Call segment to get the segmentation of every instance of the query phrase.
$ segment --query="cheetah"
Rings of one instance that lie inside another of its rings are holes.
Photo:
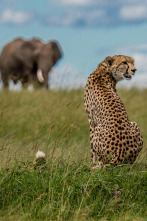
[[[90,127],[90,138],[91,148],[92,162],[93,166],[101,167],[101,165],[110,166],[108,165],[128,164],[132,164],[135,160],[142,148],[143,144],[143,140],[138,126],[136,122],[131,122],[128,118],[126,110],[116,91],[116,83],[123,79],[131,79],[135,73],[136,69],[134,65],[134,61],[132,57],[121,55],[116,55],[112,57],[108,56],[100,63],[95,71],[91,73],[86,84],[84,95],[84,103]]]

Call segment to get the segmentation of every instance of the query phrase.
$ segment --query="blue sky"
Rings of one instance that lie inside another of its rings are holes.
[[[54,39],[58,40],[62,48],[64,55],[63,57],[53,69],[51,77],[52,84],[61,85],[72,86],[78,87],[80,82],[85,83],[89,75],[104,58],[109,55],[120,54],[125,54],[134,57],[136,66],[138,70],[133,80],[129,81],[126,81],[121,85],[130,86],[136,85],[142,87],[147,85],[147,4],[147,0],[0,0],[0,49],[2,49],[3,45],[9,41],[17,37],[31,38],[32,37],[38,37],[45,41],[48,41]]]

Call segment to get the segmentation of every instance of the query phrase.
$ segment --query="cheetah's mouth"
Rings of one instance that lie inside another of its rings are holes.
[[[129,80],[133,77],[127,73],[126,73],[123,75],[125,79]]]

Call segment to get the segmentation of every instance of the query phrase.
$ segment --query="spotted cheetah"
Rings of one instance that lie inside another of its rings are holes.
[[[102,165],[116,165],[124,163],[124,164],[128,163],[132,164],[135,160],[142,148],[143,144],[143,140],[137,123],[129,121],[125,108],[116,91],[116,83],[123,79],[131,79],[136,71],[133,58],[127,56],[121,55],[116,55],[112,57],[108,56],[100,63],[95,71],[91,73],[89,77],[85,88],[84,99],[85,108],[87,113],[90,126],[90,138],[92,157],[92,161],[93,165],[101,166]]]

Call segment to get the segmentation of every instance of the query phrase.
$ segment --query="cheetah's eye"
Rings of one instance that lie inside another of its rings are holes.
[[[126,64],[128,63],[125,61],[121,63]]]

